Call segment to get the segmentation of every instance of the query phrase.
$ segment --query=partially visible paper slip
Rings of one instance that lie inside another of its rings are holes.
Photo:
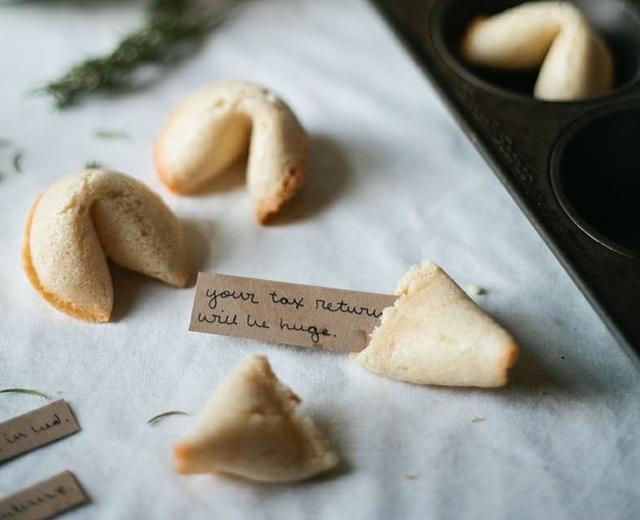
[[[394,304],[397,296],[328,288],[217,274],[199,273],[197,281],[190,326],[189,330],[229,336],[241,337],[275,343],[347,352],[361,351],[367,345],[370,333],[379,324],[383,309]]]
[[[59,400],[42,407],[0,423],[0,463],[46,445],[80,431],[80,427],[68,403],[63,400]]]
[[[64,512],[68,511],[88,502],[88,498],[75,477],[70,471],[66,471],[51,478],[34,485],[20,492],[0,500],[0,520],[38,520],[52,518]]]

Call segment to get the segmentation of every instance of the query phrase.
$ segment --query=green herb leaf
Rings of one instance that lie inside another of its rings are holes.
[[[0,148],[8,147],[9,146],[13,143],[11,139],[5,138],[0,138]]]
[[[96,161],[88,161],[85,165],[85,169],[98,169],[103,167],[104,166],[100,163]]]
[[[13,166],[17,174],[18,173],[22,173],[22,161],[24,154],[22,151],[19,151],[14,154],[13,161]]]
[[[159,414],[151,418],[147,421],[147,424],[153,425],[165,418],[169,416],[178,415],[186,415],[184,416],[191,415],[188,413],[183,411],[179,411],[175,410],[174,411],[170,411]]]
[[[68,107],[76,103],[82,98],[98,90],[112,92],[132,85],[134,72],[144,64],[163,64],[186,55],[189,45],[195,43],[214,27],[221,23],[232,7],[238,4],[238,0],[152,0],[147,16],[146,25],[123,39],[112,53],[101,57],[91,58],[75,66],[59,79],[51,82],[43,88],[39,90],[52,96],[58,108]]]
[[[47,395],[37,390],[24,388],[8,388],[0,390],[0,393],[17,393],[33,395],[38,396],[44,399],[50,399]]]
[[[99,138],[110,139],[122,139],[131,140],[131,136],[125,132],[117,131],[113,131],[105,129],[95,129],[94,135]]]

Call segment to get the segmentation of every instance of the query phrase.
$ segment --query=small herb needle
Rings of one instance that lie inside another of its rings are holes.
[[[153,425],[167,417],[175,415],[189,415],[189,413],[183,411],[173,410],[175,411],[170,411],[164,412],[155,416],[151,418],[147,421],[147,424]]]
[[[24,388],[8,388],[0,390],[0,393],[17,393],[33,395],[38,396],[45,399],[49,399],[47,395],[37,390]]]

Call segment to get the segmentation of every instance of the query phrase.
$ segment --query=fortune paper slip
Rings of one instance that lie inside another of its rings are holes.
[[[0,520],[37,520],[54,517],[63,512],[70,510],[88,502],[88,499],[75,477],[69,470],[50,478],[15,494],[0,500]]]
[[[190,330],[200,332],[254,339],[268,342],[346,352],[360,351],[367,345],[370,334],[379,323],[384,308],[393,305],[397,296],[328,288],[217,274],[199,273],[196,288],[190,326]]]
[[[77,432],[80,428],[67,402],[63,400],[59,400],[52,403],[4,422],[0,424],[0,463],[40,447]]]

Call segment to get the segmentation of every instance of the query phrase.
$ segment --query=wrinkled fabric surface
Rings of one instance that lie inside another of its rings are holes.
[[[0,136],[15,143],[0,150],[0,279],[2,286],[0,328],[0,387],[30,387],[70,402],[83,429],[77,435],[0,465],[0,497],[67,469],[74,471],[93,501],[64,518],[238,519],[243,518],[492,519],[634,519],[640,506],[639,375],[553,256],[453,121],[438,98],[371,6],[361,0],[257,0],[241,8],[186,61],[154,74],[131,94],[93,98],[66,112],[52,110],[50,100],[29,93],[88,54],[102,53],[142,21],[142,3],[74,1],[16,3],[0,7]],[[58,177],[82,168],[87,161],[96,161],[135,176],[159,192],[183,222],[190,242],[193,269],[368,291],[390,292],[410,265],[431,257],[464,287],[471,283],[487,290],[475,298],[519,339],[523,351],[508,388],[496,391],[420,387],[384,379],[359,368],[346,356],[187,332],[194,288],[176,289],[116,268],[114,322],[102,325],[87,324],[55,311],[33,290],[21,268],[20,251],[28,208],[44,187]],[[312,136],[312,162],[303,191],[274,226],[257,226],[239,167],[205,195],[187,198],[172,196],[153,174],[152,145],[165,119],[181,98],[217,79],[252,80],[273,88],[288,101]],[[227,372],[253,352],[268,354],[276,373],[304,399],[301,409],[321,426],[345,460],[338,472],[307,484],[264,486],[218,476],[180,477],[174,473],[170,446],[192,426],[195,417],[172,416],[152,427],[146,419],[168,410],[198,411]],[[34,396],[0,393],[0,421],[45,403]],[[96,128],[127,132],[132,139],[106,139],[95,136]],[[13,172],[12,156],[23,150],[22,174]]]

